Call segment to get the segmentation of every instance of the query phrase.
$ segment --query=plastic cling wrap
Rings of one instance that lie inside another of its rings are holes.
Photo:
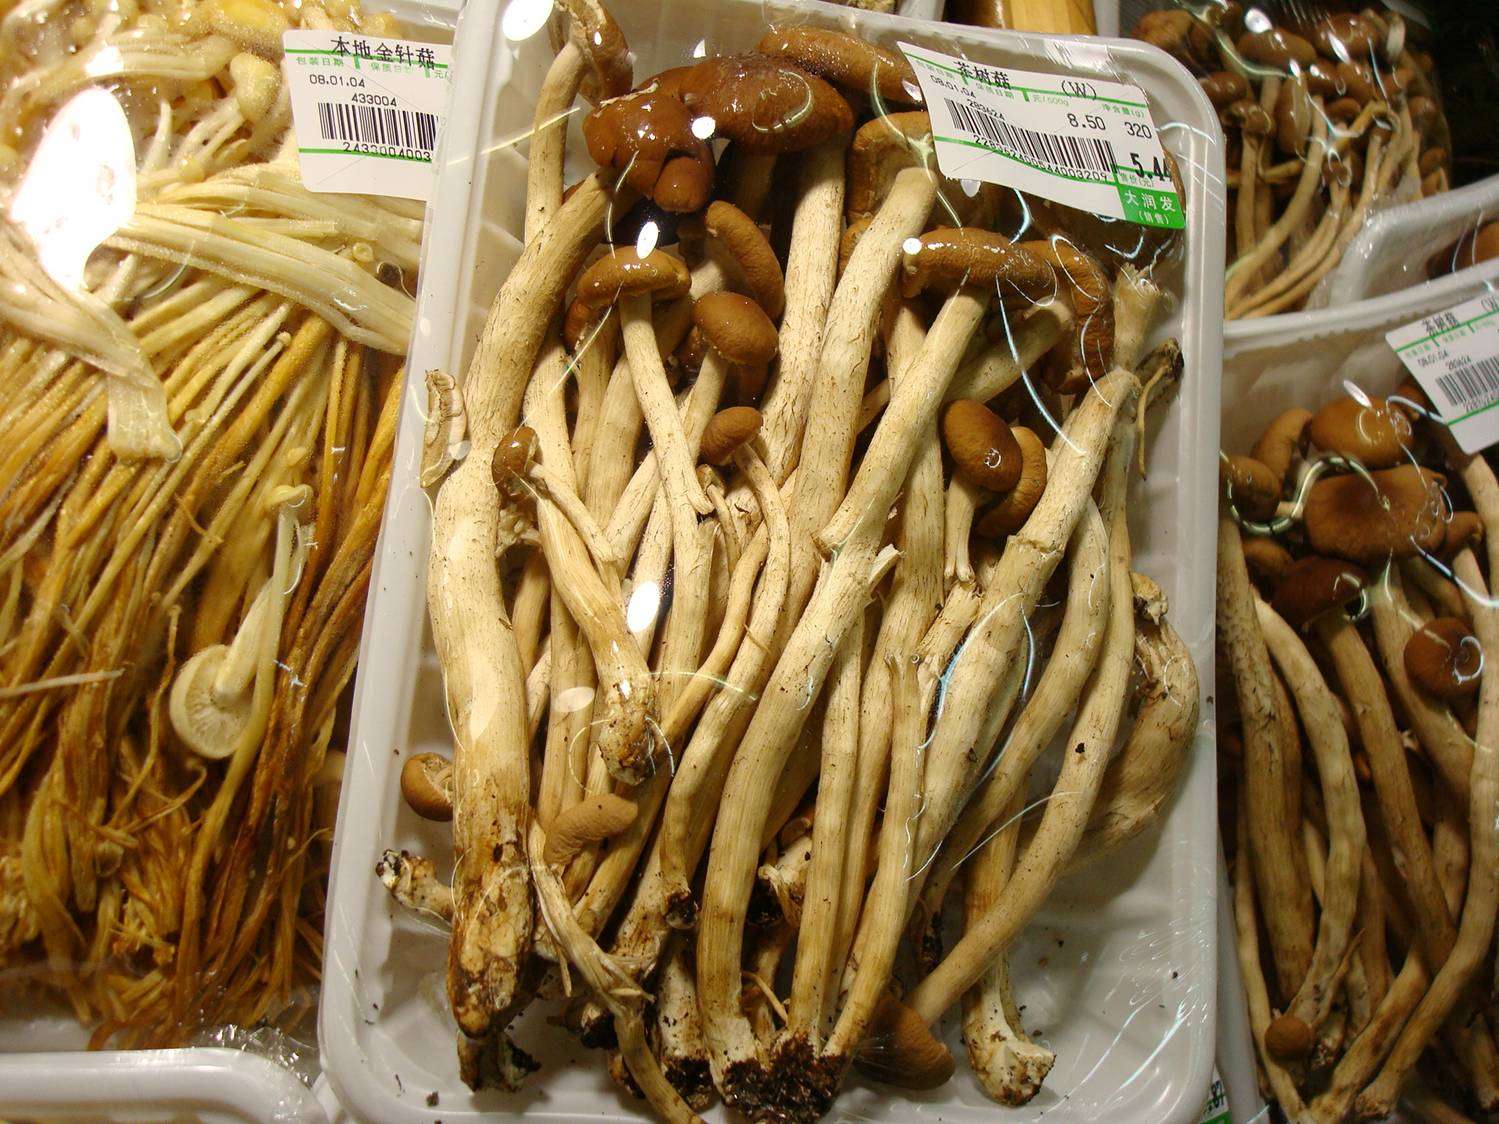
[[[1219,176],[1209,105],[1166,58],[1142,45],[1053,41],[755,2],[684,7],[628,3],[466,11],[432,239],[412,361],[427,379],[409,398],[362,669],[330,916],[321,1035],[326,1071],[353,1112],[389,1120],[527,1110],[579,1116],[989,1118],[1001,1099],[1011,1115],[1188,1119],[1201,1110],[1212,1060],[1211,756],[1200,751],[1200,676],[1210,631],[1208,563],[1217,352]],[[1006,159],[1042,177],[1026,195],[977,175]],[[1086,190],[1100,214],[1067,205]]]
[[[1399,1118],[1480,1118],[1496,1107],[1493,1026],[1486,1008],[1494,973],[1496,807],[1499,803],[1499,705],[1486,659],[1499,641],[1492,593],[1499,494],[1489,457],[1466,454],[1458,442],[1492,396],[1482,379],[1493,340],[1493,262],[1458,275],[1339,310],[1302,314],[1232,346],[1226,362],[1222,507],[1219,520],[1220,816],[1231,869],[1235,943],[1264,1090],[1291,1121]]]
[[[1205,3],[1165,6],[1141,16],[1130,34],[1167,50],[1195,74],[1218,111],[1225,134],[1229,215],[1225,309],[1229,319],[1256,318],[1299,309],[1372,215],[1384,207],[1444,192],[1450,184],[1451,142],[1425,28],[1394,10],[1341,4],[1241,4],[1233,0],[1209,0]]]
[[[91,1046],[186,1045],[208,1026],[214,1039],[246,1044],[306,1018],[319,965],[329,839],[345,748],[349,685],[390,467],[423,219],[421,203],[310,193],[300,181],[281,56],[282,33],[297,27],[398,38],[408,33],[393,16],[362,13],[357,4],[219,0],[106,4],[51,0],[3,5],[0,261],[0,418],[0,995],[10,1048],[70,1038],[42,1016],[60,1007],[84,1026]]]

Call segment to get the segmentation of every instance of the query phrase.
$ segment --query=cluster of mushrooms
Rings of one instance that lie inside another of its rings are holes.
[[[1218,112],[1225,133],[1230,223],[1224,309],[1229,319],[1256,318],[1299,309],[1320,280],[1334,268],[1372,210],[1447,190],[1450,172],[1448,129],[1433,82],[1431,55],[1411,48],[1406,22],[1392,11],[1326,13],[1319,4],[1305,15],[1277,26],[1263,9],[1228,0],[1212,1],[1145,14],[1131,34],[1167,51],[1192,71]]]
[[[973,1071],[996,1099],[1022,1104],[1040,1088],[1054,1057],[1021,1028],[1005,955],[1060,877],[1144,831],[1170,801],[1197,720],[1198,677],[1154,581],[1132,570],[1125,496],[1147,410],[1168,399],[1183,369],[1176,341],[1144,348],[1164,295],[1146,273],[1110,255],[1108,235],[1053,207],[941,178],[914,75],[900,54],[815,26],[770,31],[750,53],[706,58],[632,86],[622,34],[590,0],[568,0],[531,134],[524,251],[494,302],[461,391],[444,372],[430,374],[425,480],[437,487],[427,599],[454,735],[453,753],[408,760],[401,787],[417,814],[452,821],[453,856],[386,851],[376,872],[399,901],[451,921],[447,984],[465,1082],[513,1087],[534,1065],[506,1029],[536,996],[558,999],[581,1040],[611,1049],[610,1072],[668,1120],[689,1120],[716,1095],[752,1119],[814,1120],[828,1111],[852,1064],[891,1084],[928,1088],[948,1080],[954,1060],[930,1028],[960,1004]],[[579,92],[594,102],[581,129],[598,171],[563,191],[564,121]],[[1064,731],[1061,772],[1035,816],[1022,816],[1031,768]],[[1168,236],[1131,230],[1145,270],[1175,250]],[[943,954],[939,916],[961,905],[961,934]]]
[[[1293,1122],[1384,1118],[1402,1095],[1426,1119],[1454,1120],[1499,1109],[1499,1065],[1493,1016],[1494,928],[1499,906],[1499,682],[1486,668],[1486,654],[1499,652],[1499,607],[1489,590],[1499,571],[1499,485],[1485,459],[1460,453],[1413,382],[1387,399],[1348,395],[1313,412],[1292,408],[1274,419],[1247,455],[1225,456],[1219,530],[1218,629],[1222,817],[1231,870],[1238,951],[1265,1088]]]
[[[0,309],[0,534],[0,978],[9,1001],[61,996],[102,1045],[181,1046],[204,1025],[254,1025],[280,1015],[319,978],[326,864],[364,603],[392,460],[422,223],[420,203],[310,193],[300,181],[281,65],[282,35],[294,26],[401,35],[400,24],[343,0],[279,4],[270,0],[39,0],[7,6],[0,24],[0,273],[6,290]],[[97,182],[118,192],[133,173],[133,204],[71,285],[54,268],[77,230],[23,227],[17,197],[30,190],[52,195],[93,171],[47,161],[45,137],[69,139],[88,153],[121,148],[138,159]]]

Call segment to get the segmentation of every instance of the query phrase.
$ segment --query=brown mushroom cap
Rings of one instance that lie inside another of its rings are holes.
[[[736,451],[755,437],[762,425],[762,416],[758,410],[745,406],[735,406],[720,411],[711,418],[704,430],[700,445],[700,457],[707,463],[720,466],[728,463]]]
[[[1014,487],[982,516],[977,526],[979,533],[985,537],[996,538],[1019,531],[1029,517],[1045,490],[1047,479],[1046,449],[1037,434],[1026,426],[1011,427],[1011,433],[1020,450],[1022,465],[1020,476]]]
[[[1464,548],[1476,548],[1484,539],[1484,526],[1481,518],[1474,512],[1458,511],[1453,513],[1445,528],[1441,552],[1442,557],[1449,560]]]
[[[674,214],[686,214],[699,211],[711,196],[714,183],[714,166],[711,158],[683,154],[670,157],[663,167],[650,196],[660,208]]]
[[[649,294],[656,300],[672,299],[687,293],[691,277],[684,262],[661,250],[654,250],[642,257],[632,248],[621,248],[601,257],[586,269],[577,282],[577,297],[595,308],[603,308],[613,304],[620,296]]]
[[[707,234],[718,241],[733,259],[755,299],[771,319],[779,318],[785,306],[784,275],[773,249],[758,225],[739,208],[725,201],[716,201],[709,205],[704,217],[704,228]]]
[[[521,481],[535,458],[538,441],[536,433],[529,426],[519,426],[497,444],[491,459],[491,469],[492,479],[501,496],[514,500],[523,497],[526,490]]]
[[[1344,61],[1337,64],[1336,71],[1338,81],[1346,96],[1351,97],[1362,106],[1379,98],[1379,91],[1372,68],[1366,63],[1355,61]]]
[[[1404,648],[1403,657],[1404,666],[1412,681],[1424,690],[1445,701],[1473,694],[1478,690],[1484,662],[1483,650],[1479,640],[1462,620],[1448,616],[1429,621],[1411,635]]]
[[[1410,464],[1370,473],[1355,473],[1321,478],[1309,489],[1304,510],[1304,525],[1311,548],[1321,554],[1333,555],[1366,565],[1380,564],[1390,557],[1405,557],[1436,550],[1443,541],[1446,523],[1442,490],[1444,478],[1425,469]]]
[[[637,805],[625,798],[608,792],[587,798],[558,813],[546,833],[543,860],[549,864],[565,864],[587,846],[617,834],[632,823],[638,812]]]
[[[1226,455],[1220,458],[1220,481],[1225,499],[1240,517],[1262,522],[1274,516],[1281,497],[1281,480],[1263,463],[1252,457],[1241,455]]]
[[[921,101],[921,92],[912,67],[902,54],[832,29],[802,26],[768,32],[757,44],[756,50],[766,55],[787,60],[835,85],[889,102],[916,104]]]
[[[1046,261],[1012,243],[1002,235],[977,228],[960,227],[937,230],[907,240],[904,248],[901,287],[903,295],[911,298],[932,285],[947,287],[965,286],[984,290],[995,289],[1002,301],[1033,303],[1048,297],[1054,292],[1057,282],[1055,271]]]
[[[1377,398],[1363,402],[1351,397],[1344,397],[1325,404],[1313,417],[1307,427],[1307,434],[1317,448],[1351,458],[1372,469],[1388,468],[1408,460],[1413,431],[1410,419],[1403,410]]]
[[[401,770],[400,789],[407,804],[419,816],[428,820],[445,821],[451,820],[453,815],[453,767],[450,761],[438,754],[427,752],[408,757]]]
[[[862,1072],[875,1079],[904,1088],[929,1089],[938,1087],[950,1079],[955,1069],[955,1063],[949,1050],[933,1034],[918,1014],[888,992],[881,999],[868,1027],[866,1039],[857,1056],[857,1065]]]
[[[1294,563],[1294,558],[1282,544],[1272,537],[1260,535],[1246,535],[1243,539],[1243,551],[1247,567],[1252,577],[1272,585],[1277,584]]]
[[[642,194],[656,200],[663,208],[680,211],[698,210],[706,204],[711,190],[712,155],[705,141],[694,133],[695,116],[680,99],[649,87],[601,103],[583,121],[582,132],[590,155],[598,165],[623,170],[625,182]],[[706,185],[683,174],[682,158],[707,169]],[[694,195],[684,189],[696,184],[699,192]],[[668,167],[673,169],[664,184],[660,183]],[[659,198],[663,185],[667,199]]]
[[[1305,151],[1312,124],[1313,104],[1306,83],[1293,77],[1283,81],[1275,104],[1274,114],[1277,147],[1286,155],[1299,155]]]
[[[1316,48],[1309,42],[1295,33],[1279,28],[1273,28],[1259,32],[1247,32],[1239,37],[1236,47],[1240,55],[1248,61],[1285,71],[1293,61],[1300,68],[1310,66],[1317,58]]]
[[[628,46],[620,29],[601,0],[559,0],[552,19],[550,34],[554,50],[561,48],[564,22],[566,37],[590,62],[590,72],[584,76],[580,92],[592,104],[626,93],[633,84],[633,70]]]
[[[1377,28],[1361,15],[1353,13],[1339,13],[1320,20],[1312,30],[1312,41],[1324,57],[1337,60],[1366,59],[1372,58],[1380,45],[1381,37]]]
[[[1313,555],[1298,560],[1289,567],[1279,582],[1272,600],[1272,607],[1294,628],[1301,629],[1326,612],[1341,608],[1358,599],[1366,580],[1362,570],[1340,559]]]
[[[1266,1029],[1264,1039],[1266,1050],[1274,1057],[1284,1060],[1302,1058],[1309,1054],[1315,1042],[1315,1033],[1308,1024],[1296,1016],[1283,1014],[1272,1021]]]
[[[778,339],[775,325],[755,301],[740,294],[726,291],[705,294],[694,303],[692,313],[694,323],[708,343],[730,363],[752,365],[767,364],[776,354]]]
[[[1309,91],[1312,95],[1328,99],[1337,98],[1342,92],[1343,88],[1336,75],[1334,64],[1326,60],[1320,59],[1302,70],[1306,77]]]
[[[1418,172],[1424,177],[1446,168],[1450,161],[1447,149],[1433,145],[1421,153],[1418,163]]]
[[[1246,137],[1268,137],[1274,129],[1274,119],[1256,99],[1246,97],[1233,102],[1220,112],[1220,121],[1227,127],[1237,127]]]
[[[1249,91],[1248,82],[1242,74],[1228,70],[1219,70],[1199,79],[1199,83],[1215,109],[1223,109],[1234,102],[1248,97]]]
[[[942,418],[942,436],[958,472],[975,485],[997,493],[1007,493],[1018,484],[1023,468],[1023,454],[1017,439],[1008,424],[981,402],[969,399],[958,399],[949,405]]]
[[[1293,460],[1305,450],[1306,429],[1313,416],[1310,411],[1300,408],[1292,408],[1283,412],[1272,421],[1251,448],[1251,455],[1271,470],[1279,483],[1283,484]]]
[[[769,154],[805,150],[852,126],[853,114],[846,100],[827,82],[788,62],[761,54],[713,57],[695,65],[682,81],[683,97],[690,110],[713,118],[715,135],[727,138],[746,151]]]
[[[846,212],[851,220],[874,212],[887,193],[896,174],[904,168],[922,165],[928,161],[932,146],[930,120],[926,111],[913,111],[879,115],[859,128],[851,141],[847,163],[847,183]]]

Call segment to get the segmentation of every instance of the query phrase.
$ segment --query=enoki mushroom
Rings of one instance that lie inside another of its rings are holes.
[[[289,25],[396,32],[394,22],[342,5],[156,3],[105,6],[64,0],[33,21],[18,6],[5,19],[2,186],[8,198],[24,192],[42,136],[76,96],[117,100],[119,125],[137,150],[136,209],[77,279],[53,276],[46,234],[6,222],[0,267],[18,289],[0,316],[0,412],[7,441],[0,460],[0,956],[7,989],[39,988],[64,1000],[101,1045],[179,1046],[200,1026],[294,1019],[294,992],[318,979],[327,850],[365,595],[392,460],[421,215],[399,201],[310,194],[283,149],[291,120],[275,57]],[[393,886],[439,918],[451,912],[451,894],[415,859],[393,874]],[[333,276],[344,291],[336,306],[327,296]]]
[[[1014,1030],[1003,953],[1066,871],[1146,829],[1165,812],[1196,723],[1198,680],[1154,582],[1134,573],[1125,498],[1144,417],[1168,401],[1183,371],[1175,340],[1155,348],[1160,294],[1147,274],[1170,240],[1132,266],[1065,227],[1019,238],[1033,201],[986,192],[976,201],[936,173],[929,127],[902,56],[811,26],[767,35],[754,55],[711,57],[585,111],[584,135],[600,169],[563,197],[563,120],[578,90],[617,94],[627,47],[606,11],[587,0],[568,0],[564,44],[545,77],[533,131],[525,249],[495,300],[466,376],[428,381],[436,413],[423,481],[436,487],[428,603],[453,725],[453,886],[432,887],[414,856],[384,859],[380,874],[400,900],[453,916],[447,981],[463,1078],[476,1087],[522,1079],[511,1024],[533,995],[562,992],[582,1040],[619,1049],[608,1070],[667,1120],[687,1120],[715,1094],[750,1116],[811,1121],[829,1111],[853,1064],[894,1083],[928,1088],[950,1077],[953,1059],[928,1028],[970,990]],[[962,940],[902,1002],[904,943],[932,951],[924,921],[940,911],[953,876],[997,829],[1007,840],[973,869]],[[1008,813],[1031,765],[1062,728],[1077,745],[1029,842]],[[1017,1030],[1013,1049],[971,1049],[986,1089],[1016,1089],[1015,1056],[1029,1059],[1014,1100],[1034,1096],[1049,1067]],[[787,185],[788,249],[763,231],[770,171]],[[634,215],[675,213],[648,251],[632,249]],[[1024,742],[1025,765],[990,797],[1007,744]],[[716,155],[725,199],[711,203],[695,186]],[[898,106],[898,128],[870,114],[870,90]],[[1044,359],[1082,355],[1047,385]],[[1065,616],[1048,591],[1068,589]]]

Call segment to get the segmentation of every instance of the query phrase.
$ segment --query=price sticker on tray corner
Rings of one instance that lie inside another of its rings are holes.
[[[1386,340],[1429,397],[1463,451],[1473,454],[1499,441],[1499,295],[1487,294],[1388,333]]]
[[[285,32],[283,68],[291,102],[302,179],[313,192],[371,194],[428,200],[435,177],[433,164],[448,88],[451,47],[329,31],[298,30]]]
[[[900,47],[914,67],[930,117],[938,166],[948,178],[980,180],[1010,187],[1104,216],[1160,228],[1182,229],[1186,219],[1143,92],[1135,86],[1089,78],[1052,75],[984,65],[901,42]]]

